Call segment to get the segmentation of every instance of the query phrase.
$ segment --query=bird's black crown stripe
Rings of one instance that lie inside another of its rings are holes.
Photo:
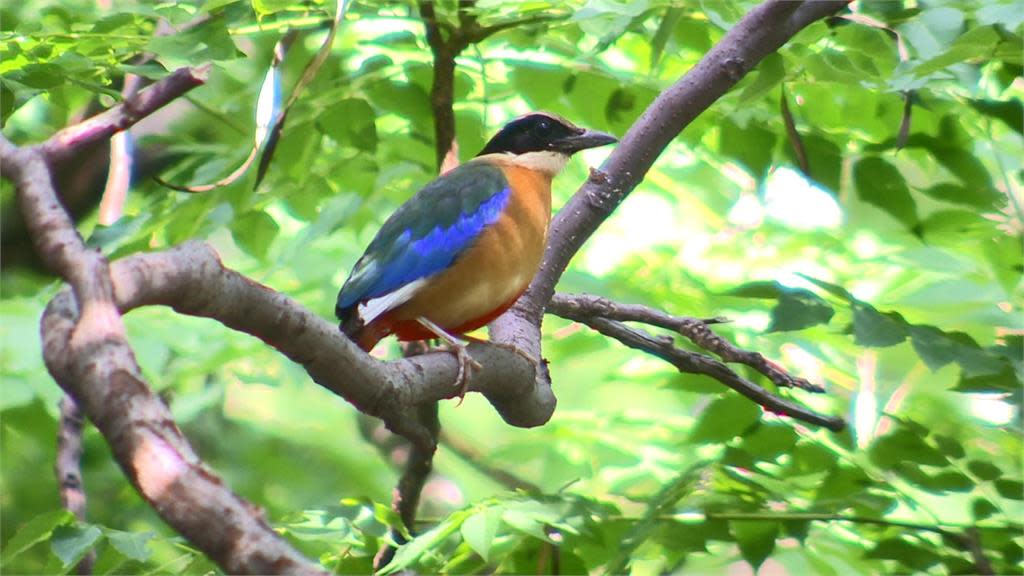
[[[523,154],[528,152],[557,151],[556,145],[564,139],[582,134],[584,131],[565,120],[553,115],[544,113],[531,113],[518,118],[508,123],[492,138],[478,155],[501,153]]]

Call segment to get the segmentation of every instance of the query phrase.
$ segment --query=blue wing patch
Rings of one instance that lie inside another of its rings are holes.
[[[498,220],[510,196],[510,188],[506,185],[467,212],[459,211],[454,221],[449,226],[436,225],[417,238],[416,230],[425,228],[422,221],[408,226],[389,242],[384,237],[389,224],[384,226],[355,267],[350,277],[338,295],[337,308],[340,312],[358,303],[383,296],[419,279],[430,277],[450,267],[458,256],[470,246],[486,228]],[[406,216],[396,212],[395,217]],[[428,206],[425,213],[431,213]]]

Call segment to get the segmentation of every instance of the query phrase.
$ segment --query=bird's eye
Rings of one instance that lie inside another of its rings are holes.
[[[552,126],[550,122],[546,120],[542,120],[536,125],[535,130],[536,133],[541,136],[546,136],[550,134],[552,130]]]

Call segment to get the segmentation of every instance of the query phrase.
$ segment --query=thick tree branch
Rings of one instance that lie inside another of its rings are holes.
[[[86,508],[87,500],[81,470],[82,440],[82,431],[84,423],[84,417],[77,405],[69,395],[65,395],[60,402],[60,415],[57,440],[57,452],[54,467],[55,475],[59,484],[60,499],[64,508],[72,512],[79,521],[84,522],[86,518]],[[82,575],[91,573],[96,556],[94,551],[89,551],[77,566],[75,572]]]
[[[412,439],[425,439],[424,431],[406,429],[414,419],[409,411],[425,402],[455,397],[459,392],[454,384],[459,364],[450,353],[433,353],[382,363],[363,353],[333,325],[287,297],[223,266],[211,248],[201,242],[189,242],[163,252],[130,256],[113,264],[114,289],[122,313],[144,305],[167,305],[184,314],[212,318],[231,328],[256,336],[305,368],[315,382],[351,402],[361,411],[384,419],[392,430]],[[485,366],[471,378],[469,390],[483,393],[510,424],[521,426],[539,425],[549,417],[553,408],[545,394],[534,391],[534,367],[520,355],[495,346],[475,342],[468,347],[474,358]]]
[[[47,151],[59,157],[86,143],[128,127],[143,116],[134,111],[121,114],[105,113],[84,123],[87,129],[72,128],[37,148],[17,148],[0,135],[0,156],[5,176],[14,182],[25,221],[42,260],[69,283],[73,292],[64,291],[49,305],[42,321],[44,360],[52,376],[71,395],[106,438],[119,464],[144,498],[174,528],[231,573],[319,573],[318,569],[287,545],[265,522],[260,511],[228,490],[216,475],[207,470],[175,425],[167,407],[155,397],[142,379],[116,306],[108,262],[97,252],[87,248],[58,199],[45,158]],[[142,100],[148,113],[196,84],[170,82],[150,88],[151,97]],[[151,90],[158,87],[159,99]]]
[[[79,149],[124,129],[203,80],[206,69],[181,69],[108,112],[61,132],[36,148],[18,149],[0,137],[0,155],[7,177],[14,180],[38,254],[72,286],[52,300],[43,318],[44,359],[57,382],[74,397],[110,444],[118,461],[139,490],[167,522],[229,572],[313,572],[317,569],[285,544],[264,522],[258,510],[233,494],[201,462],[142,378],[125,336],[120,314],[139,305],[164,304],[186,314],[206,316],[262,339],[305,367],[314,380],[366,411],[384,418],[390,427],[427,451],[433,451],[432,433],[413,414],[418,404],[452,396],[457,363],[449,354],[430,354],[383,364],[373,361],[327,323],[284,296],[224,268],[210,249],[196,242],[162,253],[133,256],[112,266],[97,252],[87,249],[57,200],[45,162],[73,156]],[[768,3],[753,10],[685,77],[658,98],[633,127],[603,167],[593,175],[555,220],[543,270],[516,308],[492,327],[492,337],[540,359],[539,327],[542,311],[569,259],[642,178],[660,152],[683,127],[735,83],[761,59],[809,23],[839,9],[844,2]],[[507,422],[523,427],[544,424],[556,405],[544,363],[539,371],[519,355],[498,347],[473,344],[470,352],[485,368],[473,376],[470,389],[484,393]],[[728,379],[732,371],[712,358],[676,355],[670,343],[660,351],[683,367]],[[437,19],[427,34],[448,44],[441,54],[451,61],[454,81],[454,58],[473,34],[443,40]],[[652,337],[607,319],[606,328],[653,351]],[[439,162],[452,138],[438,137]],[[459,19],[469,30],[480,26],[469,16]],[[426,22],[434,9],[423,12]]]
[[[735,85],[766,56],[775,51],[806,26],[843,8],[849,2],[826,0],[800,3],[782,0],[769,0],[750,11],[681,79],[660,94],[631,127],[599,170],[593,170],[587,181],[554,218],[542,269],[527,292],[510,312],[497,322],[500,334],[518,341],[524,333],[537,332],[536,328],[509,326],[510,318],[521,318],[538,327],[545,306],[553,294],[555,285],[571,259],[586,241],[639,183],[664,149],[687,125]]]
[[[576,252],[639,183],[664,149],[689,123],[731,88],[764,57],[776,50],[804,27],[843,8],[849,2],[829,0],[802,3],[778,0],[769,0],[745,15],[699,63],[671,87],[661,93],[632,126],[599,170],[592,170],[590,177],[554,218],[550,227],[549,240],[540,271],[527,291],[509,311],[489,326],[492,340],[513,346],[540,359],[540,327],[545,308],[554,294],[554,287]],[[536,388],[550,392],[550,378],[544,373]]]

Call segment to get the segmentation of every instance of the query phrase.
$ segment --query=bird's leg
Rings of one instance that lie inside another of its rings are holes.
[[[482,369],[482,365],[471,357],[466,350],[467,342],[449,333],[435,323],[424,317],[420,316],[416,321],[449,346],[449,351],[455,355],[459,365],[458,374],[455,383],[459,391],[460,404],[468,389],[470,371]]]

